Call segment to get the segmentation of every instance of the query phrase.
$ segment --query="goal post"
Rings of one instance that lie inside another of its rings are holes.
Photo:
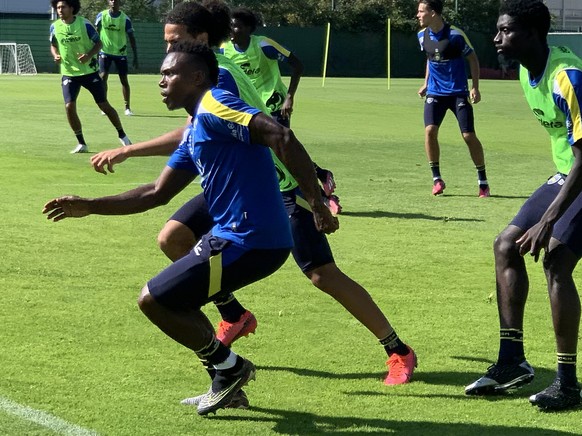
[[[30,47],[28,44],[23,44],[12,42],[0,42],[0,74],[9,74],[22,75],[27,74],[32,75],[37,74],[37,71]]]

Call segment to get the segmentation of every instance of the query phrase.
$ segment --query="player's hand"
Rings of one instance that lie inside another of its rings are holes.
[[[69,217],[83,217],[90,214],[88,206],[87,200],[76,196],[66,196],[53,199],[45,204],[42,213],[47,215],[47,219],[56,222]]]
[[[481,100],[481,95],[479,90],[474,88],[473,87],[470,91],[470,96],[471,102],[472,104],[476,104],[480,102]]]
[[[427,90],[427,86],[425,85],[423,85],[417,92],[420,98],[424,98],[426,96]]]
[[[118,147],[120,148],[108,150],[98,153],[91,157],[91,163],[95,171],[106,175],[107,172],[114,173],[113,165],[121,163],[127,159],[125,152],[125,147]]]
[[[522,257],[529,252],[530,255],[534,256],[534,261],[537,262],[541,251],[543,248],[547,253],[553,229],[553,225],[543,222],[539,222],[531,228],[522,236],[516,242],[519,247],[519,253]]]
[[[61,62],[61,56],[59,55],[55,55],[54,58],[55,63],[60,64]]]
[[[339,220],[333,216],[327,207],[322,203],[322,206],[313,209],[313,214],[316,228],[320,231],[325,233],[330,234],[334,232],[339,229]]]
[[[287,119],[291,117],[293,110],[293,98],[289,96],[288,95],[281,107],[281,114],[282,118]]]
[[[85,53],[80,53],[77,58],[82,64],[87,63],[90,59],[90,57]]]

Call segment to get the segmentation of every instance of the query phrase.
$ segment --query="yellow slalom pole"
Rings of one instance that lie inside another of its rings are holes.
[[[326,86],[325,85],[325,82],[327,69],[327,65],[329,49],[330,37],[331,27],[329,22],[328,22],[327,26],[326,43],[325,41],[324,54],[323,74],[322,81],[322,87]]]
[[[391,20],[389,17],[387,20],[387,80],[388,90],[390,90],[391,86],[391,61],[390,57],[391,51]]]

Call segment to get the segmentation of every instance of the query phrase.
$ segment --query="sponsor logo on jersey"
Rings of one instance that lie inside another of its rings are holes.
[[[246,62],[242,64],[241,63],[240,67],[245,73],[245,74],[249,76],[260,75],[261,71],[260,67],[255,68],[251,68],[251,66],[250,62]]]
[[[549,120],[545,119],[545,114],[543,110],[538,108],[531,109],[542,126],[547,129],[554,129],[562,128],[564,127],[564,123],[560,121],[556,120]]]

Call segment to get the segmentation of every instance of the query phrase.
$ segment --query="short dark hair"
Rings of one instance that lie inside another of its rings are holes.
[[[199,43],[185,42],[175,42],[170,44],[168,50],[168,54],[173,53],[182,53],[187,54],[193,64],[201,64],[205,65],[209,81],[210,81],[214,87],[218,82],[218,64],[215,53],[207,46]]]
[[[443,8],[443,1],[441,0],[419,0],[418,4],[422,3],[426,5],[429,9],[435,12],[440,15],[442,14]]]
[[[551,17],[548,7],[540,0],[502,0],[499,9],[499,15],[507,15],[511,17],[520,25],[526,28],[533,29],[537,31],[542,39],[546,41],[551,23]]]
[[[232,18],[241,21],[245,25],[250,27],[252,34],[256,29],[262,22],[259,16],[250,9],[243,7],[238,7],[232,11]]]
[[[229,38],[231,29],[230,9],[225,3],[219,0],[208,0],[203,2],[193,1],[179,3],[168,13],[165,19],[165,24],[185,25],[188,33],[195,37],[200,34],[206,32],[208,35],[208,42],[211,47],[219,46],[222,42]]]
[[[73,15],[77,15],[79,11],[81,6],[80,4],[80,0],[51,0],[51,7],[56,10],[57,5],[60,1],[64,2],[68,4],[68,6],[73,8]]]

